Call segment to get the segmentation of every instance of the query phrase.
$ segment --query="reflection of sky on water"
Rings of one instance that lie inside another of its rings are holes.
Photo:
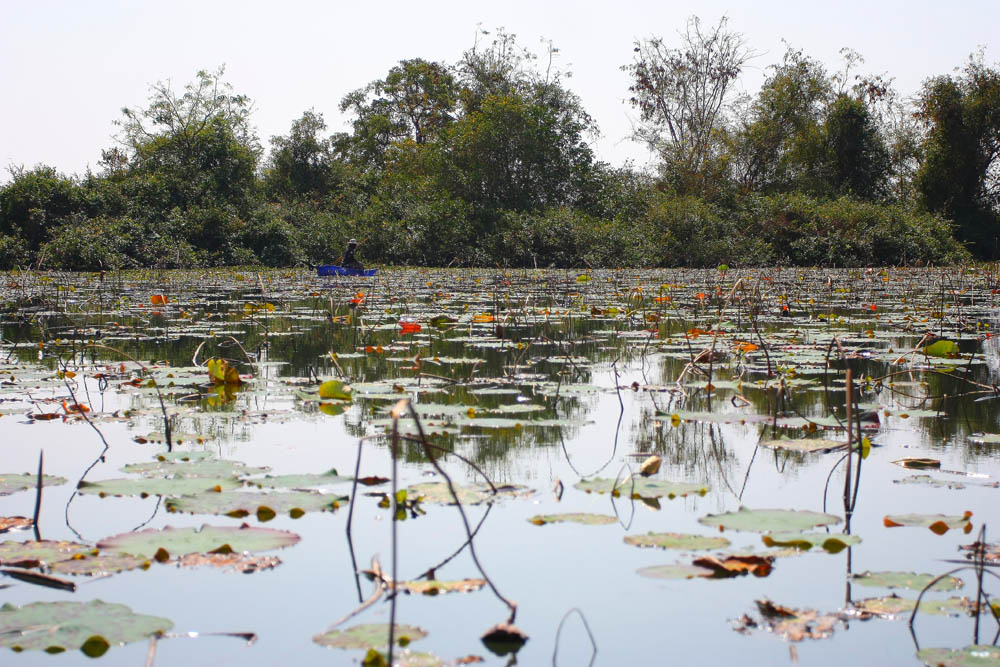
[[[729,620],[754,611],[755,598],[828,611],[845,607],[847,554],[853,570],[941,572],[972,537],[952,530],[940,537],[925,529],[883,527],[885,514],[920,512],[958,514],[972,509],[976,527],[995,518],[999,490],[973,486],[958,491],[895,482],[918,473],[891,463],[904,457],[933,456],[945,470],[1000,478],[998,448],[967,445],[968,432],[996,431],[997,401],[920,400],[956,391],[958,384],[943,378],[900,378],[895,388],[863,392],[861,400],[891,412],[871,439],[878,445],[863,465],[858,503],[850,529],[864,542],[835,556],[816,552],[778,560],[770,577],[714,581],[671,581],[640,578],[635,569],[686,559],[681,554],[625,546],[622,537],[652,531],[708,534],[698,517],[748,507],[823,510],[824,488],[838,454],[790,454],[757,445],[770,429],[759,423],[670,423],[673,410],[707,411],[705,393],[689,387],[686,399],[664,391],[633,391],[632,382],[672,387],[688,362],[683,356],[646,348],[646,340],[597,333],[611,325],[582,318],[559,331],[550,323],[545,333],[578,336],[573,355],[599,359],[564,381],[603,388],[600,392],[562,395],[554,412],[552,391],[527,383],[519,387],[521,397],[551,407],[541,417],[570,419],[572,426],[466,431],[452,445],[498,482],[526,484],[538,491],[531,498],[501,501],[490,513],[475,541],[481,561],[502,592],[519,603],[517,624],[532,637],[519,656],[520,664],[549,664],[559,620],[573,606],[583,611],[600,647],[596,664],[772,664],[789,660],[789,645],[759,632],[750,638],[732,632]],[[248,648],[228,639],[172,640],[160,642],[156,664],[286,664],[291,649],[298,664],[349,664],[357,654],[319,648],[309,638],[358,604],[345,538],[346,507],[333,514],[310,513],[298,520],[280,516],[267,525],[300,532],[302,544],[277,554],[285,561],[277,570],[248,576],[160,567],[86,583],[76,598],[123,602],[139,612],[170,617],[180,631],[257,631],[261,642]],[[361,344],[389,342],[395,331],[374,329],[365,335],[309,320],[310,336],[273,336],[263,348],[259,331],[246,334],[245,348],[278,364],[257,367],[253,384],[227,398],[180,386],[168,402],[185,445],[281,473],[354,470],[358,436],[378,431],[371,423],[390,402],[358,398],[343,416],[326,416],[295,397],[295,388],[310,387],[310,366],[325,378],[335,373],[325,353],[337,349],[345,372],[371,381],[402,376],[399,363],[348,354]],[[89,540],[147,525],[238,525],[240,520],[166,513],[154,500],[78,497],[66,508],[77,478],[102,450],[97,434],[84,423],[27,423],[21,416],[0,416],[0,457],[5,471],[34,471],[39,449],[45,450],[47,473],[65,476],[70,483],[45,490],[41,523],[46,539],[71,539],[75,530]],[[486,653],[476,637],[507,614],[486,589],[475,594],[400,598],[399,619],[429,629],[431,636],[413,646],[449,657]],[[158,401],[146,390],[106,388],[89,379],[82,394],[100,411],[131,410],[130,416],[99,423],[111,447],[87,479],[117,477],[121,466],[164,450],[163,444],[134,442],[162,431]],[[802,664],[905,664],[914,650],[904,622],[870,621],[839,628],[832,639],[795,645]],[[707,482],[712,490],[703,497],[659,498],[658,506],[574,489],[581,476],[624,477],[650,452],[663,456],[663,479]],[[453,507],[426,506],[427,515],[400,523],[400,572],[410,578],[454,551],[464,540],[457,512]],[[377,507],[378,498],[361,497],[354,512],[354,547],[362,568],[377,553],[385,566],[390,556],[388,511]],[[832,376],[826,393],[817,374],[801,374],[815,383],[790,388],[789,411],[816,417],[843,403],[843,386]],[[755,360],[740,392],[751,404],[739,409],[729,402],[736,390],[719,388],[712,410],[770,415],[775,407],[773,390],[753,389],[762,365]],[[921,617],[917,625],[922,645],[965,646],[971,638],[971,620]],[[199,338],[185,335],[166,345],[132,341],[139,358],[170,358],[175,366],[188,365]],[[511,358],[491,347],[467,348],[434,338],[438,356],[472,354],[486,358],[478,376],[500,378]],[[531,515],[559,512],[616,513],[622,523],[592,527],[528,524]],[[578,621],[570,619],[563,630],[559,664],[587,664],[589,644]],[[365,444],[361,475],[387,475],[391,465],[384,437]],[[420,396],[421,403],[443,403],[449,395],[484,408],[515,400],[509,395],[472,394],[462,389]],[[21,584],[5,591],[5,602],[64,599],[59,592]],[[413,448],[399,470],[406,484],[436,480]],[[831,476],[826,495],[827,511],[843,516],[843,468]],[[31,514],[33,493],[0,497],[0,515]],[[997,378],[997,338],[984,342],[987,363],[972,371],[978,382]],[[518,372],[557,375],[536,360],[556,353],[541,347],[524,358]],[[477,576],[465,553],[438,574],[444,579]],[[734,549],[764,549],[758,534],[726,531]],[[473,469],[454,459],[443,460],[448,471],[464,484],[480,481]],[[864,358],[852,361],[859,378],[890,371],[884,363]],[[146,647],[133,645],[112,654],[118,663],[143,661]],[[34,399],[61,399],[67,392],[58,382],[31,391]],[[52,657],[27,653],[3,659],[17,665],[50,664]],[[729,359],[714,365],[714,380],[726,381],[738,370]],[[380,602],[358,621],[386,622],[389,608]],[[943,411],[937,418],[900,416],[916,406]],[[887,343],[900,351],[920,336],[908,333]],[[889,592],[851,586],[851,600]],[[272,335],[300,326],[277,318],[270,325]],[[980,479],[942,471],[934,476],[958,482]],[[479,506],[466,508],[474,525],[486,510]],[[70,653],[58,659],[67,664],[86,661]],[[565,487],[560,501],[552,490],[558,480]],[[808,334],[822,341],[823,325]],[[675,333],[689,325],[677,319]]]

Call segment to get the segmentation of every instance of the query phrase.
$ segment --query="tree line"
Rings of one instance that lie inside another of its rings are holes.
[[[639,39],[623,68],[631,80],[626,101],[637,116],[633,137],[656,155],[655,168],[613,167],[596,159],[590,143],[600,131],[556,63],[556,48],[536,55],[505,30],[483,35],[452,64],[415,58],[401,61],[384,76],[345,95],[339,109],[352,120],[348,132],[330,132],[320,111],[308,110],[265,150],[252,125],[253,102],[226,83],[223,69],[201,72],[180,91],[161,81],[152,86],[148,106],[122,109],[116,146],[102,151],[98,171],[70,177],[47,165],[11,168],[11,180],[0,188],[0,266],[87,270],[261,264],[279,267],[335,261],[349,237],[359,238],[368,263],[471,266],[687,266],[788,264],[849,266],[1000,258],[1000,72],[975,52],[959,71],[928,78],[913,99],[902,99],[886,75],[861,74],[862,58],[849,50],[835,72],[791,46],[754,96],[733,94],[752,51],[724,20],[707,28],[695,17],[675,39]]]

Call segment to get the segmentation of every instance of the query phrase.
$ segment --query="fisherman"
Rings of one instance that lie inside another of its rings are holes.
[[[348,243],[347,248],[340,262],[340,266],[344,268],[356,270],[363,270],[363,265],[355,258],[355,251],[359,243],[353,238],[351,238]]]

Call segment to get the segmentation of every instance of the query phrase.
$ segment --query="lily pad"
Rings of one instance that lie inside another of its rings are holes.
[[[762,536],[763,543],[769,547],[792,547],[802,550],[808,550],[817,546],[830,553],[834,554],[838,553],[848,546],[852,546],[861,543],[861,538],[854,535],[819,533],[773,533]]]
[[[815,527],[835,524],[840,522],[840,518],[833,515],[804,510],[768,509],[750,509],[742,506],[738,511],[715,515],[710,514],[697,520],[702,524],[731,530],[757,532],[787,532],[804,530]]]
[[[149,559],[131,554],[115,553],[102,554],[73,557],[50,564],[49,571],[55,574],[82,575],[90,576],[117,573],[141,568],[146,570],[151,564]]]
[[[708,568],[699,567],[694,565],[681,563],[663,565],[640,568],[637,572],[640,576],[659,579],[689,579],[697,577],[702,578],[711,578],[713,575],[713,570]]]
[[[711,488],[706,484],[683,482],[675,482],[637,477],[633,477],[622,480],[618,480],[617,485],[614,479],[598,478],[582,480],[573,486],[586,492],[607,493],[612,492],[617,495],[632,493],[633,497],[651,498],[666,497],[670,499],[677,497],[685,497],[690,494],[705,495]]]
[[[456,592],[471,592],[479,590],[486,584],[484,579],[469,579],[445,581],[431,580],[420,580],[401,582],[398,587],[412,593],[433,596],[445,593]]]
[[[530,494],[531,490],[524,486],[518,485],[506,485],[496,487],[498,492],[494,494],[488,485],[461,486],[455,485],[454,487],[459,500],[463,505],[490,502],[500,497],[506,497]],[[446,482],[430,482],[411,485],[406,489],[408,497],[415,498],[424,503],[439,504],[454,504],[454,499]]]
[[[38,480],[37,474],[27,473],[21,474],[0,474],[0,496],[12,494],[18,492],[36,488]],[[55,486],[64,484],[68,481],[63,477],[47,475],[42,475],[42,487]]]
[[[878,598],[870,598],[857,601],[854,604],[857,609],[881,616],[891,618],[897,617],[904,614],[908,615],[913,611],[916,600],[895,595],[891,595]],[[970,609],[969,600],[965,598],[951,597],[944,600],[922,600],[919,612],[937,615],[947,615],[954,616],[967,614]]]
[[[967,511],[963,515],[917,514],[888,515],[884,517],[883,524],[887,527],[898,527],[907,526],[926,527],[936,534],[942,535],[952,529],[960,529],[965,533],[971,532],[973,526],[969,520],[972,515],[972,511]]]
[[[645,535],[633,535],[625,536],[624,542],[637,547],[655,547],[665,549],[694,550],[702,550],[719,549],[727,547],[730,543],[728,539],[722,537],[675,533],[655,533],[651,532]]]
[[[586,525],[603,525],[615,523],[617,520],[614,516],[588,513],[563,513],[565,514],[536,515],[527,520],[536,525],[544,525],[550,523],[574,523]]]
[[[242,485],[241,481],[234,477],[223,478],[182,477],[173,479],[161,478],[151,478],[133,479],[127,478],[111,479],[94,482],[82,481],[78,487],[78,492],[85,495],[114,496],[180,496],[209,491],[217,491],[236,488]]]
[[[93,547],[83,544],[64,541],[28,541],[24,542],[6,541],[0,543],[0,565],[26,567],[36,567],[53,563],[71,558],[79,554],[93,551]]]
[[[389,624],[363,624],[342,630],[333,630],[313,637],[313,641],[324,646],[348,649],[382,648],[388,646]],[[403,646],[427,636],[427,632],[416,626],[396,624],[394,636],[396,643]]]
[[[243,476],[267,472],[270,468],[264,467],[251,467],[241,462],[225,460],[209,460],[194,461],[163,461],[129,464],[121,468],[121,472],[140,474],[146,477],[197,478],[219,478]]]
[[[301,489],[319,488],[353,481],[351,477],[340,476],[334,468],[324,473],[316,474],[295,474],[258,477],[245,480],[248,485],[264,488]]]
[[[921,649],[916,653],[916,657],[929,667],[987,667],[1000,665],[1000,647],[989,645],[972,645],[962,649],[932,648]]]
[[[934,579],[936,575],[896,571],[874,572],[867,571],[853,575],[852,581],[863,586],[879,587],[893,589],[899,588],[917,591],[921,591]],[[939,591],[945,591],[958,589],[964,587],[964,582],[959,578],[948,576],[936,583],[930,590]]]
[[[226,527],[204,525],[200,528],[188,527],[180,528],[168,527],[161,530],[153,529],[121,534],[101,540],[98,544],[99,549],[152,557],[159,555],[162,561],[161,549],[172,556],[194,553],[260,552],[282,548],[296,544],[301,539],[297,534],[288,531],[250,526]]]
[[[18,650],[44,650],[51,652],[89,648],[86,652],[91,657],[102,655],[109,646],[144,640],[153,635],[169,631],[174,625],[168,619],[133,613],[128,606],[95,600],[86,603],[69,601],[51,602],[37,602],[18,607],[6,603],[0,610],[0,645]]]
[[[268,520],[279,513],[287,513],[296,518],[309,511],[334,511],[348,500],[347,496],[304,491],[271,492],[261,493],[246,491],[228,491],[220,493],[210,492],[167,499],[166,504],[167,511],[200,514],[211,514],[241,517],[256,514],[260,520]]]
[[[1000,444],[1000,434],[992,433],[983,433],[975,433],[968,436],[968,441],[974,444],[983,445],[989,445]]]
[[[770,440],[761,442],[761,445],[774,449],[811,453],[816,452],[828,452],[847,448],[847,443],[833,440],[816,438],[800,438],[798,439],[782,439]]]

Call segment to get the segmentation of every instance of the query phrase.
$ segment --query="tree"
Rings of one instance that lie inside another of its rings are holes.
[[[373,81],[364,87],[349,93],[340,104],[341,112],[352,111],[355,117],[352,136],[341,135],[338,142],[342,152],[352,160],[369,167],[380,168],[385,165],[386,155],[394,143],[411,140],[420,146],[431,141],[455,118],[458,94],[454,77],[445,65],[420,59],[402,60],[385,78]]]
[[[826,180],[834,195],[850,195],[857,198],[870,200],[883,198],[887,191],[887,181],[889,170],[889,154],[882,137],[868,109],[861,100],[841,93],[829,108],[824,124],[824,138],[826,146]]]
[[[923,147],[924,159],[915,177],[920,204],[927,210],[943,214],[957,223],[957,235],[959,239],[973,244],[978,252],[992,257],[1000,256],[997,238],[1000,200],[1000,71],[984,65],[981,53],[971,56],[960,76],[939,76],[926,81],[918,101],[918,117],[928,130]]]
[[[644,143],[661,158],[665,174],[673,186],[681,191],[704,191],[713,188],[717,168],[715,164],[721,148],[721,131],[724,126],[724,107],[744,65],[752,56],[740,34],[727,30],[727,19],[723,17],[715,27],[704,32],[698,17],[691,17],[681,37],[681,47],[672,49],[659,37],[635,42],[633,63],[621,68],[631,76],[629,103],[641,114],[632,137]]]
[[[85,212],[86,204],[83,191],[74,180],[58,173],[53,167],[38,165],[34,169],[10,168],[11,182],[0,188],[0,235],[19,237],[25,240],[30,251],[35,251],[47,240],[55,227]]]
[[[266,193],[274,200],[304,198],[318,202],[342,195],[351,168],[336,157],[332,139],[323,137],[322,133],[327,127],[322,115],[310,109],[293,122],[288,135],[271,137],[272,151],[263,176],[263,182]]]

